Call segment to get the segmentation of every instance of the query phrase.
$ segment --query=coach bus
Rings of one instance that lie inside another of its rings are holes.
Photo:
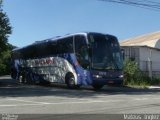
[[[66,84],[70,88],[79,87],[83,85],[89,85],[93,86],[93,88],[97,89],[101,89],[105,85],[120,85],[123,83],[122,62],[122,57],[120,47],[118,41],[116,37],[112,35],[99,33],[89,32],[84,32],[82,33],[68,34],[62,37],[56,37],[48,39],[42,41],[38,41],[32,44],[25,47],[14,49],[12,52],[12,60],[11,75],[13,79],[17,79],[23,82],[35,83],[44,82]]]

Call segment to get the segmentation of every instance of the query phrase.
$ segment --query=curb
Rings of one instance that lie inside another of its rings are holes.
[[[147,87],[150,89],[160,89],[160,86],[149,86],[151,87]]]

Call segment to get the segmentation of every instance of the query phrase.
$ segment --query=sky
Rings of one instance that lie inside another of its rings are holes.
[[[62,36],[69,33],[84,32],[97,32],[115,35],[120,41],[140,35],[158,31],[160,31],[160,11],[153,11],[137,7],[120,4],[101,1],[99,0],[3,0],[3,9],[9,17],[11,26],[13,27],[13,31],[9,38],[9,43],[10,43],[18,47],[22,47],[33,43],[36,41],[38,41],[54,37],[55,36]]]

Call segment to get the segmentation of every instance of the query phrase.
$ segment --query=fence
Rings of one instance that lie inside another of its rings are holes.
[[[141,61],[137,64],[139,64],[139,68],[144,72],[151,77],[160,77],[160,62],[152,61]]]

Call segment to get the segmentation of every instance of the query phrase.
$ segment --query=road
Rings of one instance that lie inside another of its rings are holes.
[[[60,85],[49,85],[45,86],[39,85],[33,85],[19,84],[8,76],[3,76],[5,77],[0,77],[0,113],[19,114],[36,114],[46,116],[46,115],[51,117],[52,114],[69,114],[68,117],[64,116],[59,118],[69,119],[70,117],[69,115],[78,114],[93,114],[91,115],[100,114],[141,114],[139,113],[146,114],[160,114],[160,88],[152,89],[146,89],[122,87],[111,87],[105,86],[102,90],[98,91],[94,91],[91,87],[83,87],[79,89],[75,90],[69,90],[66,86]],[[24,118],[28,118],[31,116],[27,116]],[[44,120],[44,117],[40,117],[43,118]]]

